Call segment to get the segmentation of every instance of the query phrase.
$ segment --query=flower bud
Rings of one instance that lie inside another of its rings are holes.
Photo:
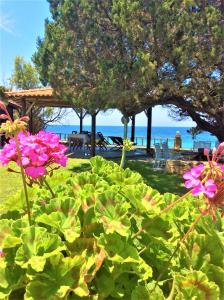
[[[9,117],[5,114],[1,114],[0,117],[0,119],[9,119]]]

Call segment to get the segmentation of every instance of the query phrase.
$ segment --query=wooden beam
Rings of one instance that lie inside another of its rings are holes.
[[[32,109],[35,104],[35,100],[34,102],[32,102],[26,110],[26,111],[25,115],[29,115],[29,113],[30,113]]]
[[[24,99],[22,99],[22,108],[21,112],[22,116],[25,116],[26,114],[26,100]]]
[[[33,128],[34,130],[33,125],[33,110],[31,107],[29,114],[29,129],[30,133],[32,133],[33,135],[34,131]]]
[[[147,120],[147,143],[146,150],[148,154],[150,154],[151,144],[151,138],[152,122],[152,107],[149,107],[146,112]]]
[[[92,119],[91,128],[91,157],[94,157],[96,153],[95,149],[96,147],[96,140],[95,142],[96,138],[96,114],[97,116],[96,112],[95,112],[91,114]]]
[[[81,109],[79,118],[80,120],[80,134],[83,130],[83,117],[84,119],[83,114],[83,109]]]
[[[131,118],[131,141],[134,142],[135,140],[135,116],[134,114]]]

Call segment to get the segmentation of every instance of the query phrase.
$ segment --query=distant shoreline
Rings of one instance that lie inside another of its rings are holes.
[[[152,136],[151,143],[163,141],[168,139],[169,146],[173,148],[175,134],[178,130],[181,134],[182,138],[182,147],[184,148],[191,149],[193,146],[193,142],[192,137],[187,131],[191,127],[182,127],[156,126],[152,126]],[[68,135],[73,131],[79,131],[79,125],[50,125],[45,129],[47,130],[61,135],[61,139],[66,140]],[[97,125],[96,131],[102,132],[104,136],[123,136],[123,126],[119,126],[117,125],[113,126],[103,125]],[[147,127],[145,126],[136,126],[135,131],[136,143],[143,146],[146,145]],[[214,136],[207,132],[203,132],[197,136],[196,140],[201,141],[211,141],[211,147],[214,147],[217,140]],[[91,131],[91,125],[84,125],[83,130]],[[131,131],[129,125],[128,135],[130,138]]]

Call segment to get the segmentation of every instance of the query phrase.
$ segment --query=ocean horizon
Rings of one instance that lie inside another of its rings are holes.
[[[152,145],[156,142],[168,139],[169,146],[173,148],[175,134],[178,130],[180,132],[182,139],[182,147],[190,149],[193,148],[193,140],[191,135],[187,131],[191,127],[174,127],[152,126],[152,137],[151,141]],[[45,131],[48,131],[59,134],[63,140],[67,139],[67,135],[75,131],[79,131],[79,125],[48,125]],[[123,126],[113,126],[99,125],[95,127],[97,132],[102,132],[104,136],[123,136]],[[135,126],[135,136],[136,140],[135,142],[139,145],[146,145],[147,130],[147,126]],[[216,136],[212,136],[209,132],[203,132],[198,134],[195,140],[198,141],[209,141],[212,143],[211,146],[214,147],[217,140]],[[84,125],[82,130],[91,131],[91,125]],[[131,132],[131,128],[129,125],[128,130],[128,135],[130,138]]]

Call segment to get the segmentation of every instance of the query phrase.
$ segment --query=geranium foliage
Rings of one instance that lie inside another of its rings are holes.
[[[140,175],[127,169],[123,170],[116,164],[99,157],[90,160],[92,170],[78,174],[67,172],[55,174],[48,180],[53,190],[55,198],[45,186],[29,188],[32,211],[32,226],[30,227],[23,208],[3,207],[0,219],[0,299],[52,300],[61,299],[129,299],[133,300],[156,299],[203,299],[218,300],[224,293],[224,274],[223,223],[218,213],[214,223],[209,215],[203,217],[179,249],[171,261],[170,258],[180,239],[188,231],[198,212],[202,199],[197,199],[190,195],[164,214],[158,215],[167,205],[175,201],[179,197],[168,193],[162,195],[145,184]],[[155,285],[159,276],[159,284]]]

